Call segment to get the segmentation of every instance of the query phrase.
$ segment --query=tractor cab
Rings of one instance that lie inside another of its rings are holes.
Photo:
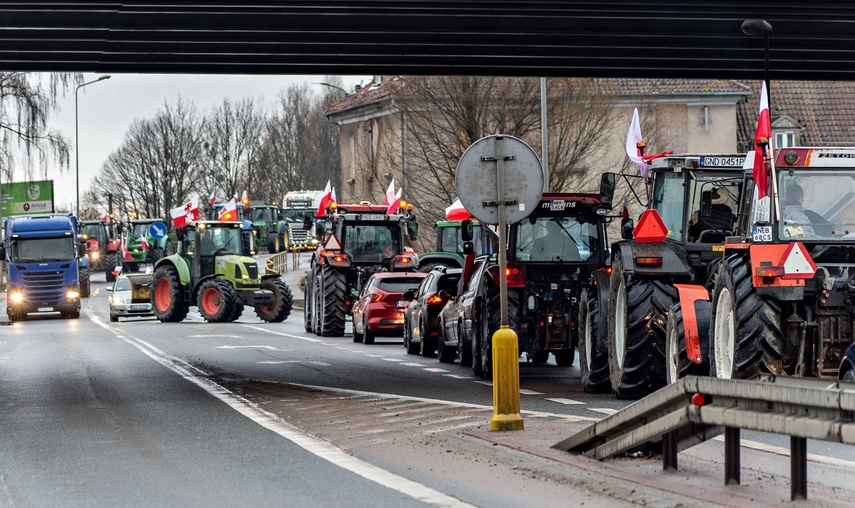
[[[188,227],[184,232],[184,237],[180,245],[180,255],[187,260],[188,265],[193,271],[194,277],[199,278],[212,275],[216,272],[216,258],[230,255],[243,256],[245,239],[241,223],[228,221],[206,221],[198,223],[195,227]],[[254,239],[249,234],[250,248],[254,248]]]

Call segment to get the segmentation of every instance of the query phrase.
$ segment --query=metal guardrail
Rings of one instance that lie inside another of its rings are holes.
[[[646,444],[661,444],[664,470],[677,470],[677,453],[724,433],[725,451],[725,484],[740,484],[740,429],[754,430],[791,436],[791,499],[807,499],[807,438],[855,445],[855,385],[834,380],[813,379],[765,375],[753,380],[727,380],[690,376],[666,387],[587,427],[576,434],[554,445],[555,449],[578,453],[601,460]]]
[[[289,263],[291,266],[291,270],[298,270],[300,265],[299,252],[295,251],[287,251],[278,253],[273,255],[267,259],[265,268],[267,274],[283,274],[289,272]]]

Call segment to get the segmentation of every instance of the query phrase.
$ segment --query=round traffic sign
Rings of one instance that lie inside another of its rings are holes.
[[[167,229],[166,225],[162,222],[158,221],[151,224],[149,230],[149,234],[153,239],[158,240],[163,239],[167,234]]]
[[[540,161],[533,149],[520,139],[506,135],[492,135],[480,139],[467,148],[458,163],[455,180],[460,200],[466,209],[481,222],[489,224],[499,224],[498,168],[500,159],[504,166],[504,197],[505,219],[507,223],[518,222],[528,216],[538,204],[541,198],[543,187],[543,173]]]

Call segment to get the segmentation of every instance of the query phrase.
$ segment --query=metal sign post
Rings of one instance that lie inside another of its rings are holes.
[[[506,272],[507,262],[507,225],[522,220],[530,214],[540,201],[543,187],[543,175],[541,163],[531,148],[519,139],[509,136],[496,135],[482,138],[469,147],[460,159],[456,175],[457,190],[463,205],[480,221],[487,224],[497,224],[499,237],[500,325],[491,338],[482,338],[492,342],[494,416],[491,420],[491,431],[522,430],[524,426],[520,411],[518,334],[508,326],[508,301]]]

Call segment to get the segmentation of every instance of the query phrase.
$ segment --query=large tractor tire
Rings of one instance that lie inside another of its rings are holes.
[[[666,327],[665,357],[666,383],[671,384],[688,375],[703,376],[709,375],[709,352],[702,349],[701,354],[703,362],[698,365],[688,359],[682,308],[678,300],[669,310]],[[698,299],[695,303],[696,313],[699,313],[701,307],[705,307],[708,313],[709,302]],[[707,320],[702,321],[698,319],[699,334],[707,334],[709,330],[708,326],[704,330],[704,324]]]
[[[727,258],[718,271],[712,297],[710,331],[712,341],[710,356],[710,374],[714,377],[726,379],[746,379],[762,372],[769,372],[780,375],[785,374],[782,363],[783,353],[783,334],[780,323],[781,309],[775,301],[758,295],[752,284],[749,256],[738,252]]]
[[[612,392],[619,398],[640,398],[664,386],[665,382],[664,350],[665,344],[665,331],[668,311],[677,298],[676,289],[666,280],[634,278],[625,273],[622,262],[618,260],[614,264],[609,291],[609,317],[608,350]]]
[[[611,388],[611,380],[609,372],[608,346],[608,327],[607,302],[600,302],[600,293],[595,286],[587,289],[581,295],[579,315],[579,363],[581,375],[582,386],[586,393],[608,393]]]
[[[290,315],[293,304],[293,299],[291,291],[287,284],[280,279],[267,279],[262,281],[260,288],[270,290],[274,295],[274,302],[269,305],[260,305],[255,308],[256,315],[264,321],[277,323],[285,320]]]
[[[185,299],[186,288],[181,284],[177,270],[173,266],[165,265],[157,268],[154,273],[152,281],[153,295],[152,301],[154,315],[162,322],[180,322],[185,318],[189,310],[189,303]]]
[[[116,276],[114,273],[115,268],[120,265],[118,255],[114,252],[109,252],[105,254],[103,261],[106,280],[108,282],[115,282]]]
[[[80,297],[85,298],[89,297],[91,293],[90,274],[89,268],[86,267],[79,270],[78,279],[80,291]]]
[[[346,316],[345,298],[346,294],[346,281],[343,274],[329,266],[323,266],[321,270],[321,293],[320,298],[321,312],[319,316],[320,336],[340,336],[344,335]],[[367,342],[371,332],[366,327],[364,335]]]
[[[233,322],[238,320],[241,316],[244,310],[244,304],[236,304],[233,310],[230,315],[226,318],[225,322]]]
[[[227,322],[232,315],[237,304],[237,296],[232,285],[221,279],[215,278],[207,280],[201,284],[197,297],[197,307],[202,318],[211,323],[220,322]]]
[[[279,249],[279,236],[274,232],[272,232],[267,235],[267,250],[269,254],[274,254],[278,253]]]
[[[315,276],[313,272],[310,270],[306,272],[305,280],[304,299],[303,305],[304,309],[304,327],[306,332],[313,333],[314,331],[312,324],[313,314],[313,293]]]
[[[320,272],[320,267],[319,267],[313,278],[312,303],[312,320],[311,322],[312,332],[317,335],[321,335],[321,329],[320,325],[322,316],[322,284]]]

